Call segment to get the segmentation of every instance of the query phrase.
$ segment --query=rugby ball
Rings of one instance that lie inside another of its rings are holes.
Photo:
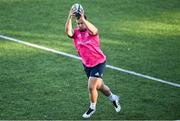
[[[75,14],[75,15],[77,19],[79,19],[81,15],[80,13],[83,11],[84,11],[82,5],[78,3],[74,3],[76,4],[73,4],[71,8],[73,12],[74,10]]]

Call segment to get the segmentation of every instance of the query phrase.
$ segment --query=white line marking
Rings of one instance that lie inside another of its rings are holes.
[[[68,57],[76,59],[81,60],[81,58],[77,56],[63,52],[59,51],[49,48],[48,48],[38,45],[27,42],[24,42],[24,41],[9,37],[1,35],[0,34],[0,38],[7,39],[5,40],[10,40],[16,42],[32,47],[41,49],[47,51],[58,54]],[[146,75],[141,74],[133,71],[128,70],[113,66],[109,65],[106,65],[106,67],[111,69],[119,71],[133,75],[147,79],[152,80],[163,83],[174,86],[179,88],[180,86],[180,84],[174,83],[160,79]]]

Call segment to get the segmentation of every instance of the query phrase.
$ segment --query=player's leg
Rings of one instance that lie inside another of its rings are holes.
[[[120,112],[121,108],[120,104],[119,103],[119,97],[111,92],[111,91],[107,85],[106,86],[102,80],[102,82],[101,87],[99,89],[103,94],[109,98],[109,99],[113,104],[116,111],[116,112]]]
[[[102,83],[101,79],[96,77],[90,77],[88,81],[88,84],[89,96],[92,103],[96,103],[97,102],[98,94],[98,89],[101,87]]]
[[[98,96],[98,90],[101,86],[102,85],[102,81],[101,78],[93,77],[89,77],[88,83],[88,87],[89,93],[90,104],[89,108],[83,115],[84,118],[89,118],[96,110],[96,104]]]
[[[109,87],[107,85],[106,86],[102,80],[102,84],[100,88],[99,89],[104,95],[108,97],[112,94]]]
[[[83,115],[84,118],[88,118],[95,112],[96,108],[96,104],[98,96],[98,90],[99,90],[106,96],[111,100],[114,105],[116,112],[119,112],[121,108],[118,101],[119,101],[119,100],[118,96],[115,95],[111,93],[111,92],[108,86],[104,84],[103,80],[102,79],[103,74],[105,67],[105,62],[100,64],[99,64],[96,66],[92,68],[89,68],[85,67],[85,71],[88,77],[89,77],[88,82],[88,86],[90,102],[90,106],[89,108]]]

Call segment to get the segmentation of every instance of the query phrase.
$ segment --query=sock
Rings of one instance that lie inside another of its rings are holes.
[[[91,101],[90,106],[90,108],[95,110],[96,108],[96,103],[92,103]]]
[[[109,97],[108,97],[110,101],[112,101],[116,100],[117,96],[112,93],[111,93]]]

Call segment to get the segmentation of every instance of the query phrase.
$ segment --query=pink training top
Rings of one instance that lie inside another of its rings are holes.
[[[99,64],[104,62],[106,60],[106,56],[103,53],[100,48],[99,36],[98,34],[96,35],[91,35],[89,31],[87,30],[83,31],[83,32],[78,29],[80,28],[75,28],[74,30],[74,34],[72,38],[74,39],[74,43],[79,55],[82,59],[83,64],[88,67],[93,67]]]

